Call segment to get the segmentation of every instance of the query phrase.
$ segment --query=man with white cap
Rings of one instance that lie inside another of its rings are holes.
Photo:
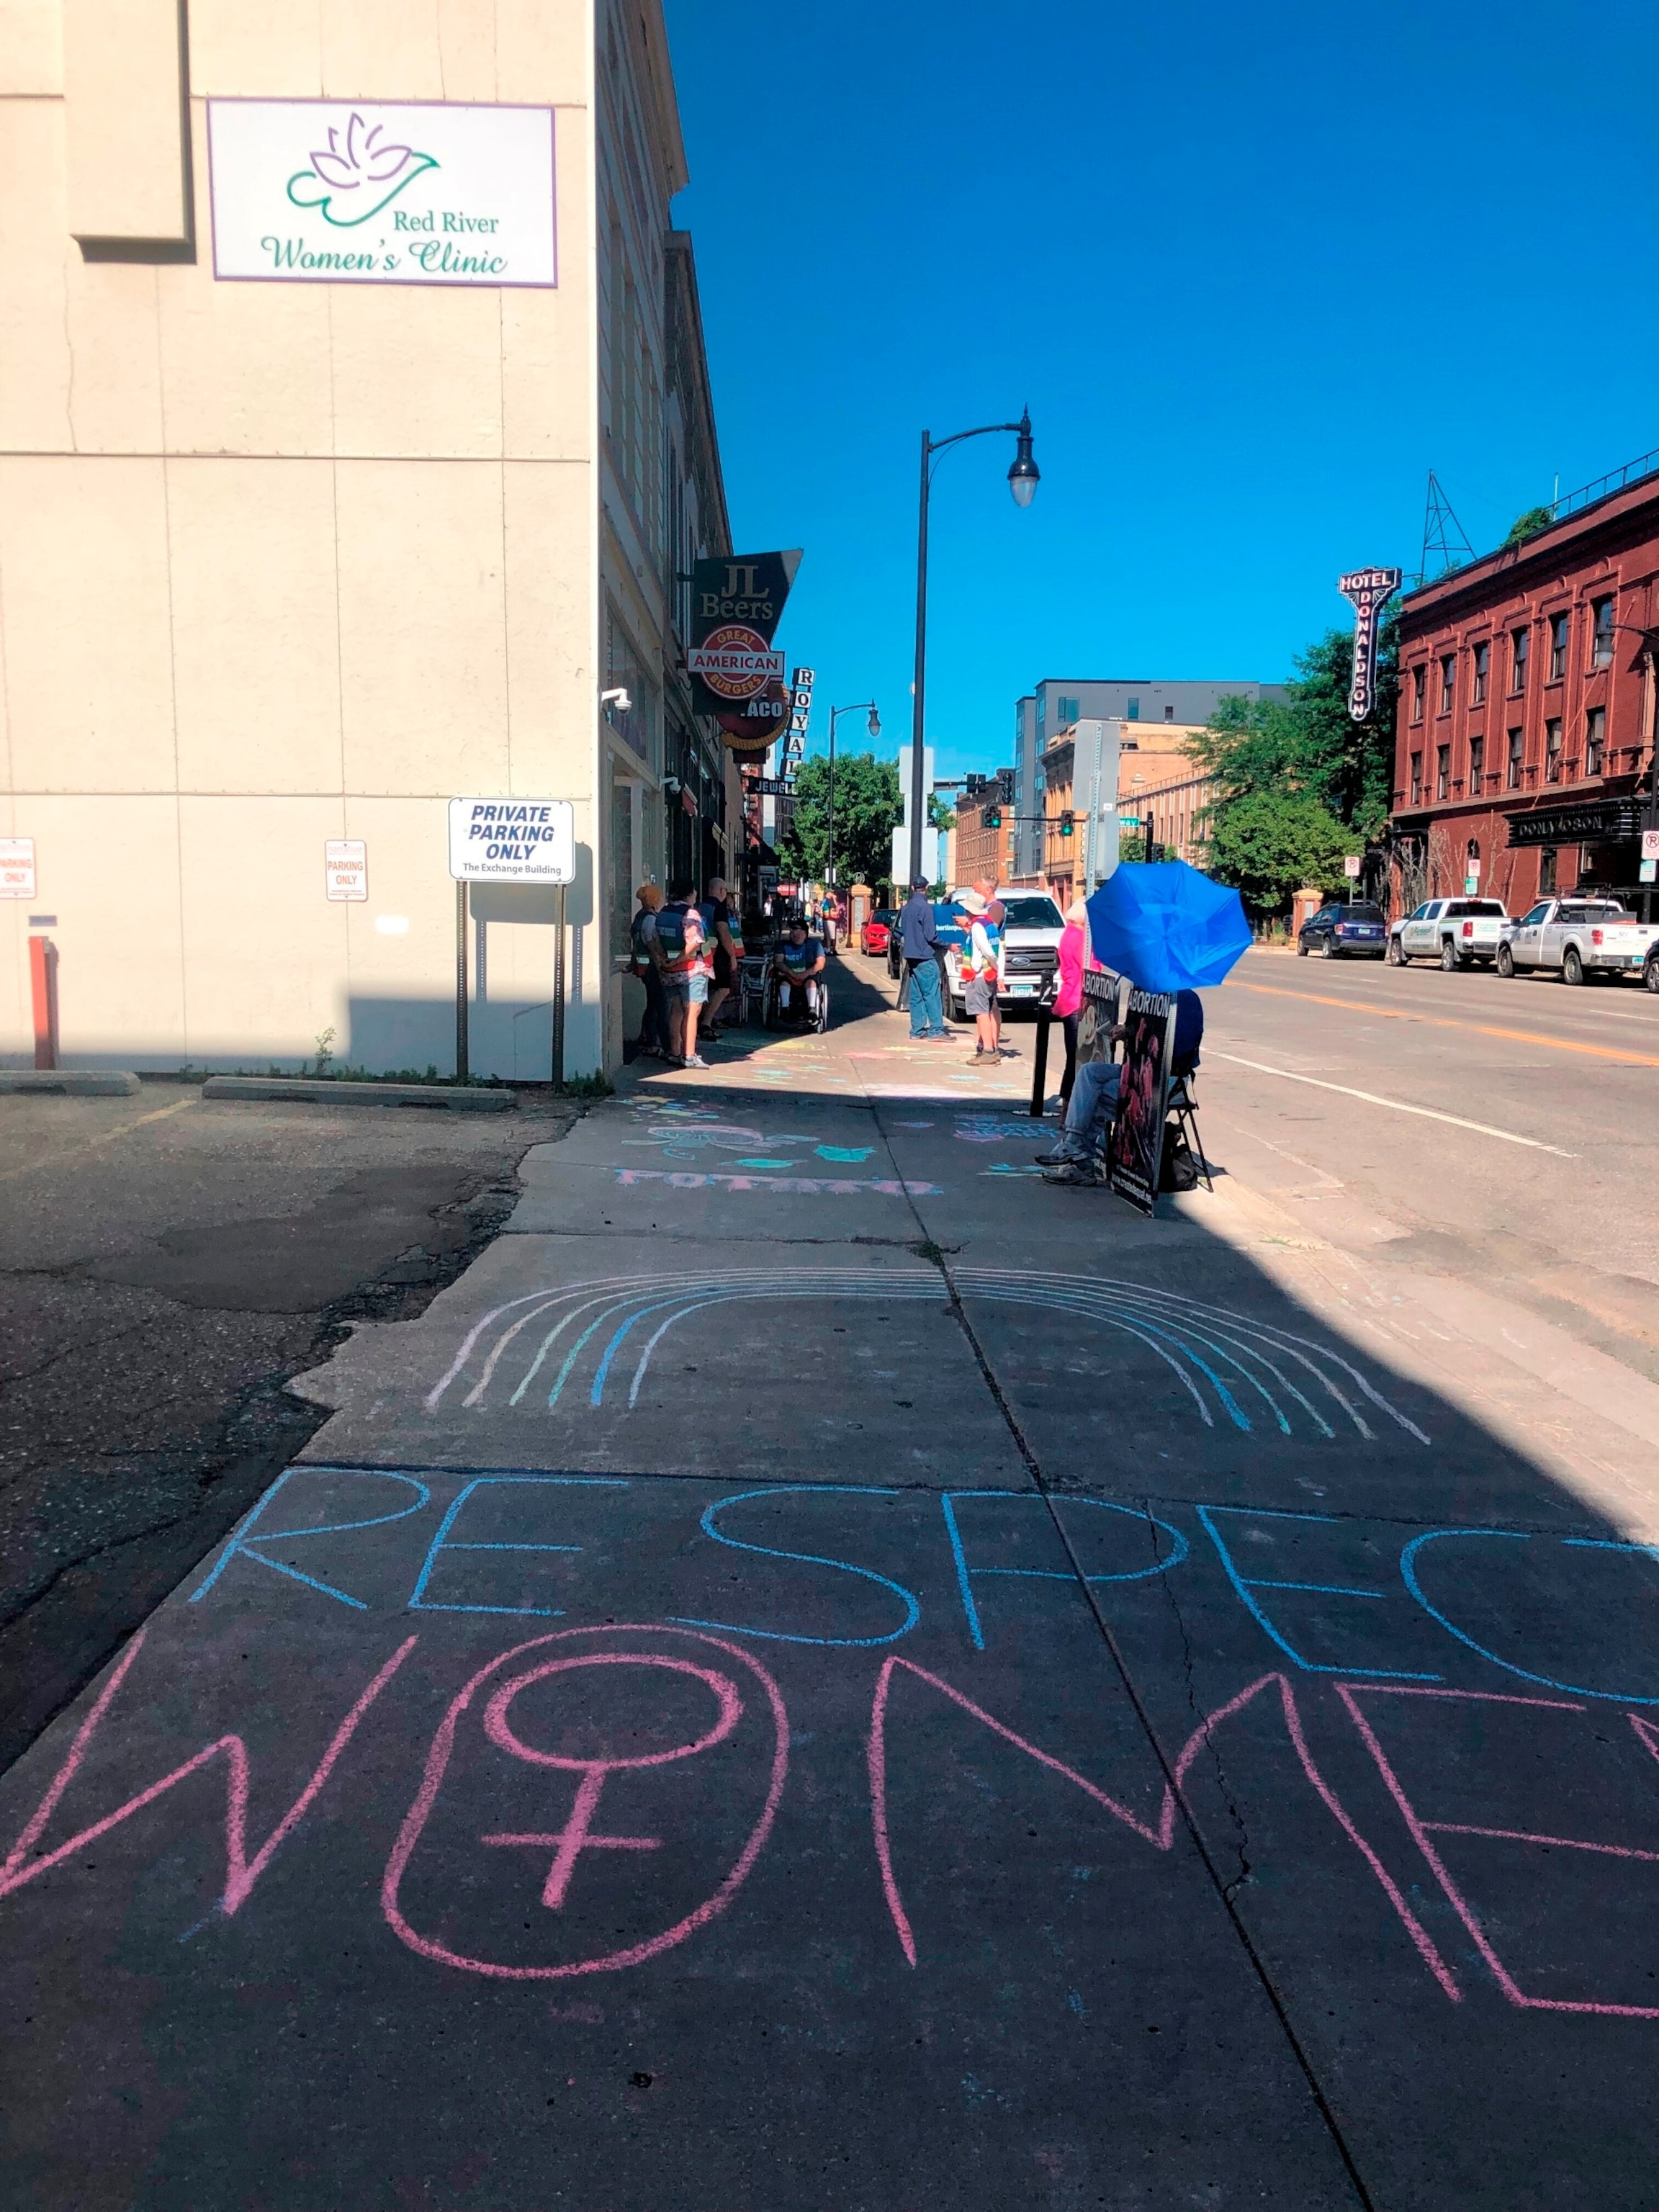
[[[964,1010],[975,1020],[976,1048],[969,1065],[1000,1064],[996,1006],[999,970],[999,949],[994,918],[1000,909],[990,905],[977,890],[959,892],[955,902],[969,919],[969,937],[960,963]]]

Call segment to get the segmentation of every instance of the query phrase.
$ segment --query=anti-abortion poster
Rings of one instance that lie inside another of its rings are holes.
[[[1109,1033],[1116,1022],[1120,976],[1109,970],[1088,969],[1082,977],[1083,997],[1080,1004],[1077,1047],[1078,1065],[1111,1058],[1113,1048]]]
[[[1140,1211],[1152,1214],[1158,1187],[1175,1024],[1176,996],[1131,988],[1128,997],[1123,1063],[1117,1109],[1106,1150],[1109,1186]]]

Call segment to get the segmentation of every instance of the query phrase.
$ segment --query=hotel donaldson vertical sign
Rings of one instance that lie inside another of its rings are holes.
[[[547,107],[215,99],[207,102],[215,275],[228,280],[551,287],[557,284],[552,111]]]

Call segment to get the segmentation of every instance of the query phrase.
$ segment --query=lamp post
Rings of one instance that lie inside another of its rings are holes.
[[[1033,457],[1031,425],[1027,410],[1018,422],[982,426],[934,441],[925,429],[921,440],[913,724],[913,755],[911,780],[909,877],[913,881],[921,875],[926,795],[924,765],[925,677],[929,497],[935,455],[965,440],[984,434],[1012,433],[1018,439],[1016,457],[1008,471],[1009,488],[1018,507],[1027,507],[1034,497],[1040,473]]]
[[[825,882],[827,889],[833,889],[835,883],[834,864],[835,852],[834,780],[836,730],[839,718],[845,714],[868,709],[867,730],[872,738],[879,738],[882,726],[874,700],[831,708],[830,730],[827,813],[828,817]]]

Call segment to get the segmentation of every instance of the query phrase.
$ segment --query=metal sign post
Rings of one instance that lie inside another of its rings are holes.
[[[464,1085],[470,1080],[469,1053],[468,942],[469,885],[464,879],[456,883],[456,1080]]]
[[[554,886],[557,890],[551,1047],[552,1082],[562,1088],[565,1035],[564,1006],[566,888],[574,878],[574,803],[568,800],[498,797],[453,798],[448,805],[449,872],[456,884],[456,1055],[458,1080],[469,1079],[468,943],[469,885],[472,883]]]
[[[556,903],[551,1034],[551,1082],[556,1091],[563,1090],[565,1079],[565,981],[566,887],[562,882],[556,888]]]

